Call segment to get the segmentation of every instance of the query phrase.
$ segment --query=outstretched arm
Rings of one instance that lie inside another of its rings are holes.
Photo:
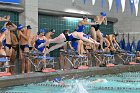
[[[37,47],[40,48],[47,45],[48,44],[49,44],[47,40],[45,43],[42,43]]]
[[[97,25],[99,23],[93,22],[87,22],[81,21],[80,20],[79,25]]]
[[[0,21],[9,21],[10,20],[10,16],[3,16],[5,17],[0,17]]]
[[[42,48],[41,47],[49,45],[49,40],[51,39],[48,39],[44,36],[45,43],[41,43],[38,47],[38,48]]]

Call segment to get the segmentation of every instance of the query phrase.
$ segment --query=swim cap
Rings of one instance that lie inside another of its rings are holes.
[[[100,14],[101,16],[105,16],[108,15],[104,12],[101,12]]]
[[[28,24],[27,29],[32,29],[30,25],[29,26]]]
[[[9,30],[5,27],[1,28],[1,31],[2,33],[6,31],[7,30]]]
[[[17,27],[18,31],[19,30],[23,29],[22,23],[21,25],[20,23]]]
[[[41,28],[43,29],[40,29],[39,33],[45,33],[45,29]]]
[[[58,78],[54,78],[54,81],[59,83],[61,80],[61,78],[57,77]]]

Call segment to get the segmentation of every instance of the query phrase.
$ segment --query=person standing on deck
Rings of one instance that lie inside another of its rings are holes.
[[[22,73],[25,73],[25,70],[28,74],[30,71],[30,67],[31,65],[29,61],[25,59],[24,54],[25,52],[29,52],[29,46],[28,42],[29,44],[30,31],[25,28],[20,24],[17,26],[19,40],[20,48],[20,58],[22,62]]]

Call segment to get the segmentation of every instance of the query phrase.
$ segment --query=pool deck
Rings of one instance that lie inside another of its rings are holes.
[[[81,70],[75,69],[63,71],[62,70],[58,70],[55,72],[51,72],[47,73],[37,72],[22,74],[18,75],[6,76],[0,77],[0,88],[3,88],[13,86],[32,83],[38,82],[42,82],[48,79],[49,80],[54,79],[52,78],[58,77],[73,78],[73,77],[76,78],[80,77],[100,75],[113,74],[121,73],[126,72],[135,72],[140,71],[140,64],[136,64],[138,65],[118,65],[114,67],[92,67],[86,70]]]

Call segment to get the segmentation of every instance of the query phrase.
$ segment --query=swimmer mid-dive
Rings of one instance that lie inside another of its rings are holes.
[[[51,43],[58,43],[56,45],[51,47],[52,48],[48,48],[50,49],[44,53],[44,56],[50,52],[61,47],[67,43],[69,41],[73,41],[81,39],[82,40],[86,42],[90,42],[89,43],[100,45],[98,44],[101,44],[96,41],[90,38],[89,39],[83,36],[82,38],[78,38],[77,35],[80,33],[78,32],[74,32],[70,34],[69,35],[69,30],[64,30],[64,32],[57,37],[53,39],[50,39],[44,43],[41,44],[37,47],[39,48],[43,46],[45,46]]]

